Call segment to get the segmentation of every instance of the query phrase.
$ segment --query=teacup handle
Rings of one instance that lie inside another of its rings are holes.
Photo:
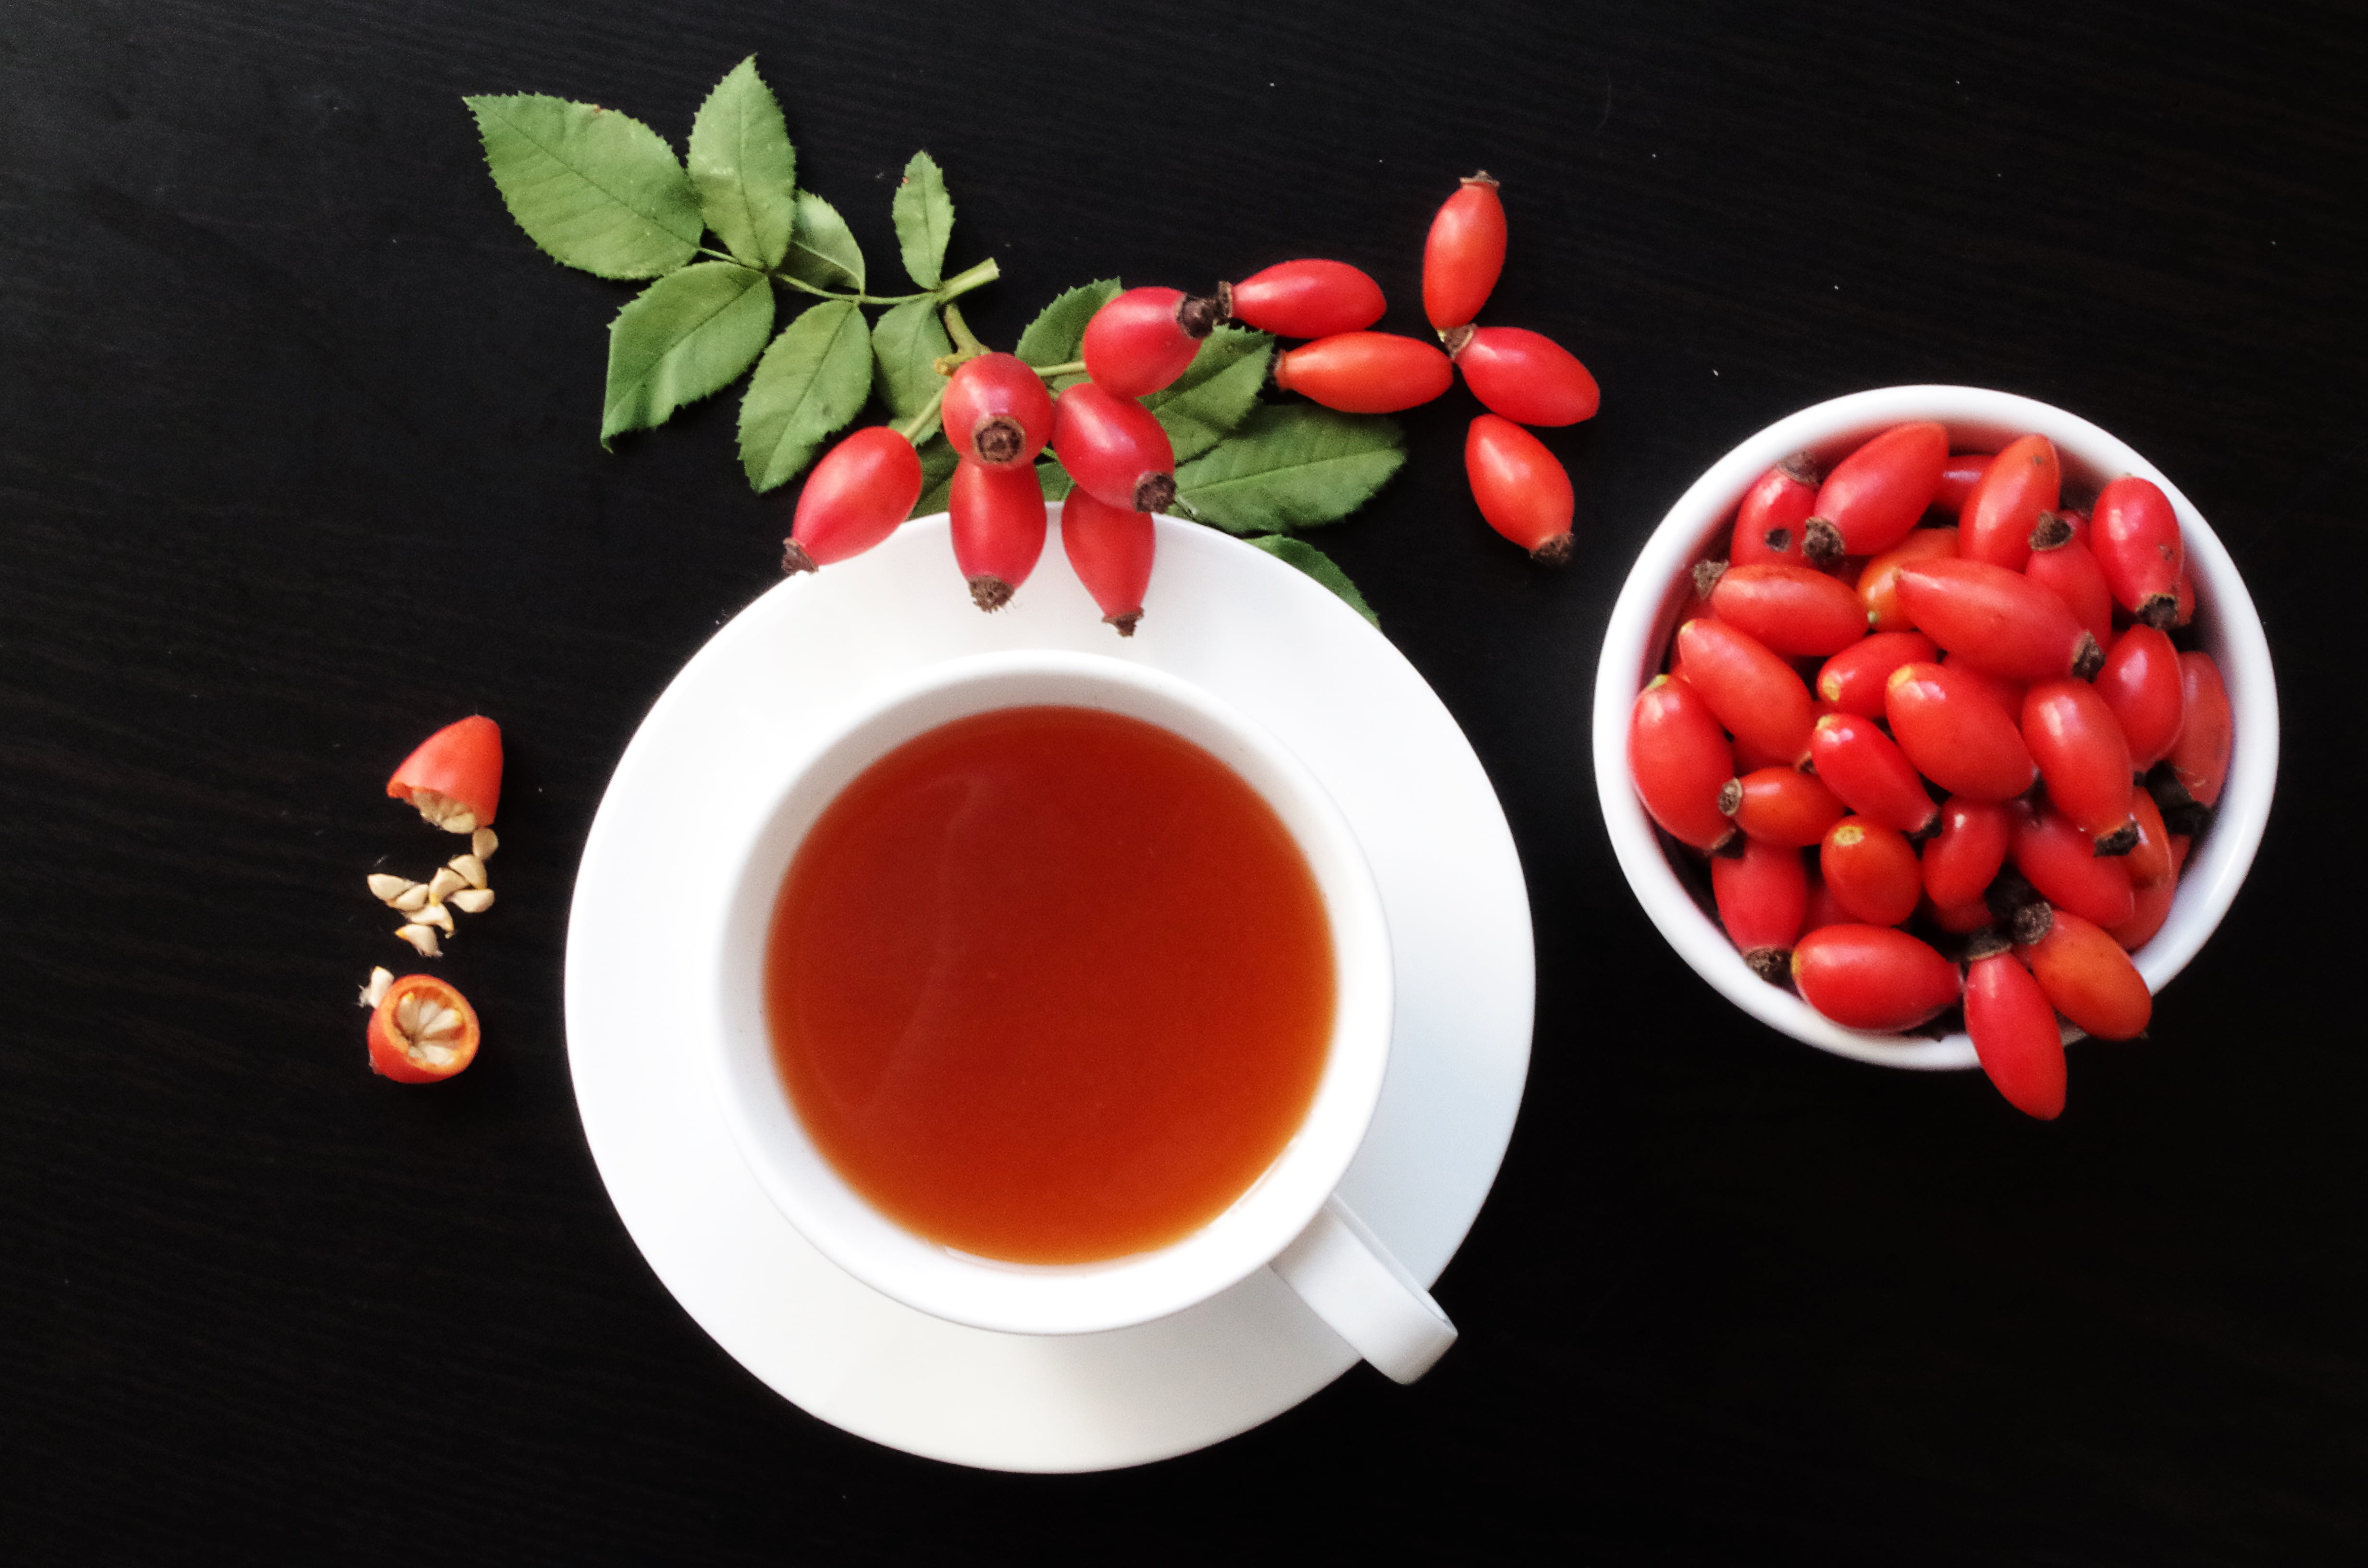
[[[1307,1229],[1275,1258],[1270,1267],[1330,1328],[1379,1370],[1399,1383],[1412,1383],[1424,1375],[1456,1340],[1458,1331],[1422,1285],[1390,1253],[1338,1194],[1331,1197]]]

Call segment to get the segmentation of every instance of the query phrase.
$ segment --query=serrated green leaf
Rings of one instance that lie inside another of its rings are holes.
[[[1103,279],[1067,290],[1047,305],[1021,334],[1016,351],[1018,357],[1030,365],[1047,366],[1075,361],[1080,358],[1083,333],[1088,321],[1100,307],[1121,290],[1117,279]]]
[[[1038,464],[1036,471],[1045,499],[1049,502],[1060,502],[1064,500],[1074,487],[1074,482],[1061,464],[1048,453]]]
[[[932,367],[938,358],[952,352],[952,345],[929,299],[904,302],[883,313],[872,326],[871,347],[878,369],[882,398],[894,419],[900,425],[914,419],[937,398],[947,381]],[[923,435],[937,427],[933,420]]]
[[[735,257],[765,269],[780,266],[791,243],[795,219],[795,156],[777,97],[757,73],[753,55],[740,62],[713,89],[697,111],[689,143],[689,171],[704,221]]]
[[[604,447],[618,434],[662,424],[677,408],[713,393],[744,372],[764,348],[773,322],[772,288],[762,274],[734,263],[718,261],[694,265],[657,279],[627,304],[612,322],[601,433]]]
[[[892,200],[892,214],[905,271],[921,289],[935,289],[942,280],[942,270],[955,210],[946,191],[940,168],[926,152],[919,152],[908,163]]]
[[[1186,461],[1212,449],[1238,425],[1257,404],[1276,342],[1269,335],[1230,326],[1219,326],[1206,338],[1182,375],[1167,389],[1142,397],[1143,405],[1154,412],[1168,433],[1178,462]]]
[[[851,420],[869,396],[872,371],[867,327],[860,309],[850,301],[831,301],[808,308],[776,338],[760,360],[742,403],[739,425],[740,454],[751,485],[761,494],[787,482],[803,470],[825,438]]]
[[[791,276],[815,287],[862,293],[865,288],[865,265],[861,251],[846,222],[825,199],[803,189],[797,193],[794,232],[780,267]]]
[[[658,277],[686,264],[695,253],[702,230],[697,198],[682,166],[664,140],[644,124],[622,113],[538,94],[464,97],[477,122],[489,169],[513,217],[538,246],[556,260],[611,279]]]
[[[1175,477],[1180,496],[1194,517],[1237,535],[1285,531],[1337,520],[1361,506],[1405,460],[1399,426],[1386,416],[1346,415],[1309,404],[1264,405],[1247,417],[1235,434],[1203,455],[1178,467]]]
[[[1362,596],[1336,562],[1305,541],[1285,535],[1269,534],[1248,539],[1247,542],[1296,568],[1338,597],[1378,630],[1380,620]]]
[[[924,476],[924,490],[908,517],[921,517],[948,510],[951,486],[960,458],[940,432],[916,448]]]

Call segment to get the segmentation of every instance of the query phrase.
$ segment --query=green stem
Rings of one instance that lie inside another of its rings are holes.
[[[1086,363],[1081,359],[1046,367],[1032,367],[1042,379],[1050,380],[1064,376],[1085,373],[1088,368]]]
[[[929,424],[938,418],[945,395],[945,389],[941,388],[929,402],[913,419],[899,426],[899,431],[910,442],[918,445]]]
[[[991,258],[945,281],[934,290],[896,296],[875,296],[865,293],[844,293],[819,287],[782,271],[752,267],[736,256],[702,245],[700,254],[762,273],[774,281],[820,299],[857,302],[860,305],[893,305],[928,299],[951,300],[999,278],[999,265]]]
[[[975,358],[990,351],[968,326],[957,306],[949,302],[941,312],[947,328],[962,358]]]

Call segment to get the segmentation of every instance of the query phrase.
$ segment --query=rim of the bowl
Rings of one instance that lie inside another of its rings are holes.
[[[2072,465],[2105,479],[2128,472],[2160,485],[2179,516],[2196,584],[2198,613],[2228,690],[2237,731],[2230,769],[2213,826],[2187,865],[2171,915],[2156,937],[2133,955],[2151,991],[2158,992],[2195,956],[2231,904],[2259,846],[2274,789],[2279,728],[2272,665],[2257,610],[2226,548],[2193,505],[2162,472],[2125,442],[2086,418],[2036,399],[1988,389],[1935,384],[1873,389],[1828,400],[1779,419],[1734,447],[1702,474],[1663,516],[1633,566],[1611,613],[1597,670],[1592,741],[1599,800],[1616,857],[1640,904],[1681,958],[1730,1001],[1763,1022],[1802,1041],[1852,1059],[1898,1068],[1949,1071],[1978,1065],[1971,1042],[1962,1030],[1934,1040],[1849,1030],[1821,1017],[1793,993],[1758,979],[1677,873],[1627,778],[1625,742],[1630,707],[1658,661],[1663,619],[1676,610],[1679,575],[1725,526],[1747,487],[1776,462],[1804,449],[1830,460],[1850,445],[1903,420],[1937,419],[1951,426],[1952,443],[1993,442],[2021,433],[2046,434]]]

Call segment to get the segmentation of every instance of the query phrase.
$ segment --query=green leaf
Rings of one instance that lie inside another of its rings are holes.
[[[935,290],[942,279],[942,270],[955,210],[946,191],[940,168],[926,152],[919,152],[908,163],[892,200],[893,218],[905,270],[920,288]]]
[[[1117,279],[1104,279],[1067,290],[1045,307],[1021,335],[1016,351],[1018,358],[1033,366],[1047,366],[1070,362],[1080,358],[1083,332],[1087,322],[1103,304],[1121,291]]]
[[[688,176],[668,145],[647,126],[622,113],[541,95],[468,97],[464,101],[475,116],[490,171],[513,217],[540,248],[562,263],[610,278],[648,278],[673,271],[691,259],[703,230],[698,202]]]
[[[1355,585],[1331,559],[1303,540],[1284,535],[1266,535],[1248,539],[1248,543],[1295,567],[1338,596],[1378,630],[1380,620]]]
[[[933,369],[936,358],[952,352],[952,345],[929,299],[904,302],[882,314],[871,330],[871,347],[878,368],[882,396],[895,422],[902,425],[917,416],[938,396],[947,381]]]
[[[846,222],[828,202],[810,191],[798,191],[793,237],[780,265],[790,275],[818,288],[864,292],[865,267],[861,251]]]
[[[922,494],[908,517],[920,517],[948,510],[951,485],[960,459],[941,432],[921,444],[917,449],[925,481]]]
[[[1036,471],[1045,499],[1049,502],[1063,502],[1074,487],[1074,482],[1060,463],[1048,453],[1038,464]]]
[[[1180,495],[1195,517],[1236,534],[1285,531],[1333,521],[1358,509],[1392,476],[1404,460],[1401,429],[1386,416],[1345,415],[1306,403],[1261,406],[1243,422],[1236,433],[1203,455],[1179,466],[1175,476]]]
[[[795,212],[795,156],[777,97],[757,74],[753,55],[740,62],[713,89],[697,111],[689,143],[689,171],[705,222],[738,259],[763,269],[780,266],[791,240]]]
[[[619,433],[659,426],[678,407],[713,393],[744,372],[765,347],[774,314],[771,285],[762,274],[734,263],[717,261],[694,265],[659,278],[621,309],[612,323],[601,433],[604,447]]]
[[[740,455],[751,485],[761,494],[786,483],[803,470],[825,437],[850,421],[870,395],[871,367],[867,328],[860,309],[850,301],[830,301],[808,308],[775,339],[759,362],[742,403],[739,426]]]
[[[1193,360],[1175,383],[1141,400],[1167,430],[1178,461],[1186,461],[1212,449],[1237,426],[1257,403],[1274,349],[1274,339],[1266,334],[1220,325],[1203,341]]]

